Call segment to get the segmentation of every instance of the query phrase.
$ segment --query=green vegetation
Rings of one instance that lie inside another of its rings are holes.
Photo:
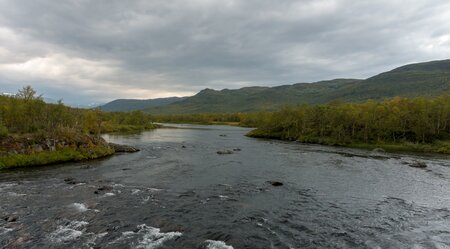
[[[4,169],[8,168],[32,166],[43,165],[66,162],[73,161],[78,161],[103,157],[110,155],[114,153],[113,149],[107,146],[95,146],[88,149],[83,149],[65,148],[55,151],[43,151],[38,153],[26,154],[13,154],[0,157],[0,169]]]
[[[262,123],[266,120],[271,116],[271,112],[255,112],[251,113],[211,113],[189,114],[183,114],[155,115],[153,119],[157,122],[168,123],[184,123],[193,124],[216,125],[233,125],[245,127],[256,127]]]
[[[16,96],[0,96],[0,168],[5,168],[23,166],[40,165],[52,163],[90,159],[111,155],[114,151],[99,135],[100,133],[121,132],[132,132],[159,127],[151,122],[151,116],[140,111],[136,111],[124,113],[111,113],[103,112],[98,109],[82,109],[67,107],[60,101],[56,104],[46,104],[40,96],[36,96],[36,92],[28,85],[20,90]]]
[[[262,138],[292,140],[307,143],[342,146],[370,149],[382,148],[388,151],[404,151],[450,153],[450,94],[437,97],[422,97],[410,98],[396,97],[382,101],[371,100],[361,103],[341,102],[337,101],[326,104],[314,105],[302,105],[295,107],[285,107],[276,112],[230,113],[213,113],[173,115],[155,115],[154,119],[159,122],[203,124],[223,124],[257,128],[249,133],[248,136]]]
[[[406,97],[429,96],[437,96],[450,92],[450,60],[443,60],[404,66],[375,76],[364,80],[352,79],[338,79],[313,83],[302,83],[272,87],[249,87],[233,90],[226,89],[219,91],[208,89],[202,90],[196,95],[177,102],[156,107],[149,107],[146,111],[152,114],[182,114],[205,113],[222,113],[268,111],[276,111],[285,106],[308,104],[323,104],[338,100],[340,101],[360,103],[372,99],[377,101],[398,96]]]
[[[129,131],[136,131],[155,128],[156,126],[151,123],[151,116],[140,111],[126,112],[104,112],[98,109],[82,109],[67,107],[60,101],[56,104],[46,104],[40,96],[35,96],[35,91],[28,86],[21,89],[16,97],[0,96],[0,134],[9,133],[17,134],[43,132],[53,132],[62,129],[70,128],[91,134],[96,134],[108,132]]]
[[[269,118],[257,125],[257,129],[247,135],[252,137],[294,140],[306,143],[312,143],[367,148],[375,148],[379,147],[389,150],[401,150],[446,153],[450,154],[450,95],[431,98],[418,97],[414,98],[407,98],[397,97],[379,102],[370,100],[363,103],[351,103],[337,102],[320,105],[305,105],[297,107],[287,107],[277,112],[272,113]]]
[[[8,129],[2,124],[0,124],[0,138],[3,138],[7,136],[8,134]]]
[[[13,134],[0,139],[0,169],[5,168],[30,166],[64,162],[69,161],[75,161],[98,158],[113,154],[114,150],[100,137],[96,135],[85,134],[79,131],[69,128],[62,128],[53,132],[39,131],[40,132],[21,134]]]
[[[154,117],[155,121],[159,122],[172,123],[179,123],[200,124],[204,124],[208,125],[217,124],[231,124],[235,123],[239,124],[241,118],[241,114],[237,113],[225,114],[210,114],[206,113],[204,114],[190,114],[168,115],[155,115]]]
[[[83,130],[88,133],[94,134],[103,133],[128,132],[134,132],[153,129],[160,127],[157,125],[152,123],[152,116],[141,111],[123,112],[103,112],[98,109],[93,110],[85,110],[82,118],[83,124]]]

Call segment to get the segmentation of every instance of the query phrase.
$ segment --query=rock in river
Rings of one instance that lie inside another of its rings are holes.
[[[425,162],[419,161],[414,161],[408,164],[410,167],[421,168],[426,168],[427,166]]]
[[[15,216],[10,216],[3,219],[7,222],[16,222],[18,218]]]
[[[222,151],[217,151],[217,154],[222,155],[231,154],[235,153],[231,150],[220,150]]]
[[[112,143],[108,143],[110,147],[112,147],[115,151],[116,152],[126,152],[128,153],[141,151],[139,149],[132,146],[127,145],[123,145]]]
[[[74,185],[78,183],[79,182],[75,181],[77,180],[71,177],[68,177],[63,180],[68,184],[70,184]]]
[[[100,191],[110,191],[114,188],[113,187],[106,185],[102,186],[97,189]]]
[[[283,183],[278,181],[268,181],[268,183],[269,183],[273,186],[283,186]]]

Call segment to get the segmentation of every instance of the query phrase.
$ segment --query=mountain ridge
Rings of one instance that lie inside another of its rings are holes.
[[[450,59],[445,60],[438,60],[404,65],[385,72],[380,73],[366,79],[359,79],[341,78],[329,80],[324,80],[311,83],[297,83],[270,87],[260,86],[243,87],[238,89],[227,89],[217,90],[206,88],[194,95],[168,104],[162,104],[141,109],[151,114],[216,113],[266,111],[273,111],[287,105],[320,104],[335,101],[343,101],[358,102],[370,99],[379,100],[396,96],[410,97],[421,96],[436,96],[450,91]]]
[[[117,99],[107,103],[99,107],[101,110],[110,112],[117,111],[127,111],[142,110],[146,109],[150,107],[155,107],[163,105],[167,105],[179,101],[183,100],[187,97],[170,97],[166,98],[146,99]]]

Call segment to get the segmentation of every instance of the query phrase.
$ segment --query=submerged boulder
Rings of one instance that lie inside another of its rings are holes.
[[[96,190],[101,191],[110,191],[114,188],[113,187],[108,185],[105,185],[100,187]]]
[[[267,182],[273,186],[283,186],[284,184],[282,182],[276,181],[269,181]]]
[[[222,151],[217,151],[217,154],[222,155],[231,154],[235,153],[231,150],[220,150]]]
[[[385,153],[386,151],[384,149],[380,148],[376,148],[372,150],[372,152],[377,153]]]
[[[417,161],[414,161],[408,164],[410,167],[419,168],[426,168],[427,166],[428,165],[424,162],[420,161],[415,160]]]
[[[18,218],[17,216],[8,216],[10,217],[6,217],[3,219],[7,222],[15,222],[19,219]]]
[[[141,151],[137,148],[132,146],[127,145],[123,145],[112,143],[108,143],[109,146],[113,148],[115,152],[125,152],[129,153]]]
[[[68,184],[74,185],[78,183],[78,181],[76,181],[76,179],[72,177],[68,177],[63,180]]]

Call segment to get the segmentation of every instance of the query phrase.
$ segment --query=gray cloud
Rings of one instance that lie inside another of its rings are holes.
[[[364,78],[405,63],[447,58],[450,51],[450,4],[443,0],[427,1],[386,0],[368,1],[335,0],[271,1],[267,0],[225,1],[214,0],[172,1],[100,1],[0,0],[0,91],[15,91],[24,84],[31,84],[50,98],[64,98],[67,103],[86,103],[96,101],[106,101],[116,98],[147,98],[177,95],[190,95],[206,87],[218,89],[258,85],[274,85],[301,82],[307,82],[340,77]]]

